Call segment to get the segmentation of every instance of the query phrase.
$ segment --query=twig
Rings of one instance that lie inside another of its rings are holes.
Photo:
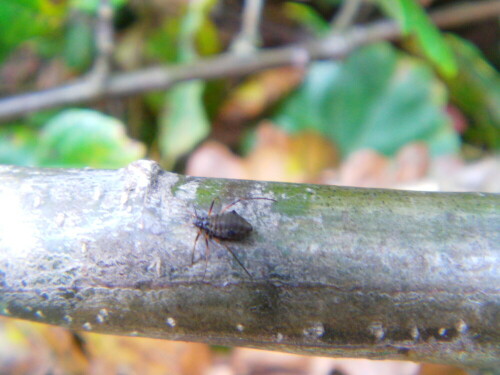
[[[95,83],[102,89],[105,87],[107,78],[111,72],[111,60],[114,44],[114,31],[112,23],[113,17],[113,8],[109,0],[100,0],[96,27],[95,32],[95,42],[97,51],[97,55],[92,69],[89,75],[89,79],[94,79]]]
[[[165,172],[154,162],[141,160],[121,170],[38,169],[0,166],[0,314],[87,331],[270,349],[315,355],[420,361],[500,368],[500,290],[499,196],[494,194],[462,193],[433,193],[235,180],[194,178]],[[236,198],[257,196],[277,199],[276,203],[252,200],[233,208],[253,225],[253,233],[246,241],[225,242],[251,273],[251,279],[224,249],[214,246],[204,278],[205,262],[190,263],[197,230],[192,223],[193,206],[207,210],[213,195],[228,203]]]
[[[360,46],[383,40],[392,40],[401,36],[401,30],[394,21],[381,21],[368,26],[355,27],[340,36],[331,35],[323,39],[315,40],[303,44],[259,51],[249,56],[240,56],[232,54],[223,54],[188,65],[164,67],[160,66],[124,73],[118,73],[110,76],[105,87],[100,91],[87,78],[66,85],[46,90],[18,95],[0,100],[0,120],[16,119],[34,111],[62,106],[88,102],[96,99],[102,95],[115,96],[131,95],[154,90],[164,90],[179,82],[196,79],[210,79],[224,77],[245,75],[262,70],[285,65],[303,65],[312,60],[341,58]],[[494,17],[500,15],[500,0],[490,0],[457,5],[434,12],[431,16],[438,26],[446,28]]]
[[[336,32],[344,31],[353,23],[360,8],[364,0],[344,0],[337,15],[334,18],[331,23],[332,31]]]
[[[258,44],[260,39],[259,32],[260,21],[264,0],[245,0],[242,18],[242,27],[240,32],[232,44],[230,50],[237,54],[246,55],[255,52],[257,44]]]

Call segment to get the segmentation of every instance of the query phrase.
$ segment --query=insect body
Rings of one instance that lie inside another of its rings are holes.
[[[261,199],[275,201],[274,199],[257,197],[259,198],[241,198],[228,205],[217,214],[211,214],[216,200],[213,200],[207,215],[200,215],[196,214],[195,219],[193,223],[199,230],[194,243],[193,250],[192,263],[194,263],[194,252],[199,236],[203,233],[205,237],[206,251],[206,262],[204,276],[205,277],[207,267],[209,247],[208,240],[215,241],[224,246],[248,275],[251,279],[252,276],[233,251],[227,246],[219,241],[223,240],[240,241],[249,236],[253,229],[251,224],[234,210],[227,212],[227,209],[244,200],[254,200]]]
[[[212,237],[227,240],[241,240],[248,236],[254,227],[235,211],[233,209],[232,211],[204,217],[199,217],[194,221],[194,225],[202,230],[204,230],[209,237]]]

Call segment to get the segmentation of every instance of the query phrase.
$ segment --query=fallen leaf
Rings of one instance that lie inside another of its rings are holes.
[[[349,157],[342,165],[340,169],[340,184],[343,185],[363,187],[383,187],[390,186],[392,182],[389,159],[373,150],[365,149],[353,153]]]
[[[230,95],[222,106],[215,121],[213,128],[214,137],[227,143],[232,144],[240,139],[241,133],[244,129],[244,124],[249,121],[256,119],[272,106],[280,99],[287,95],[299,84],[303,77],[303,69],[291,67],[283,67],[265,71],[257,74],[246,80],[238,87],[232,90]]]
[[[425,177],[428,172],[430,164],[430,157],[427,145],[423,142],[417,142],[415,143],[407,144],[398,151],[395,162],[394,181],[399,184],[416,181]]]
[[[193,176],[221,178],[227,178],[248,179],[248,174],[242,159],[231,152],[228,147],[216,141],[206,141],[196,151],[192,153],[187,162],[185,174]]]

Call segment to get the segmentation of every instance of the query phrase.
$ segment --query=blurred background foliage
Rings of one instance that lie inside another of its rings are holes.
[[[265,168],[266,158],[253,155],[265,141],[258,134],[262,127],[273,127],[276,131],[265,133],[286,143],[307,133],[310,144],[304,154],[322,144],[326,152],[307,162],[305,155],[295,155],[284,145],[279,152],[287,154],[280,166],[286,172],[263,174],[267,179],[325,182],[318,176],[323,169],[339,169],[343,162],[360,151],[370,150],[389,160],[406,146],[418,143],[428,159],[444,155],[464,155],[471,159],[494,153],[500,146],[500,85],[496,67],[499,62],[498,43],[473,45],[481,35],[486,39],[498,34],[498,21],[462,28],[457,32],[444,34],[434,27],[422,6],[413,0],[374,0],[363,4],[355,22],[362,24],[387,15],[397,20],[408,37],[398,44],[380,43],[361,48],[342,61],[313,62],[306,68],[280,68],[254,74],[245,78],[223,78],[205,82],[198,80],[177,84],[165,92],[152,92],[142,96],[123,99],[103,98],[82,109],[62,108],[26,115],[22,120],[2,124],[0,131],[0,163],[19,165],[112,168],[123,166],[134,158],[147,157],[159,160],[166,169],[196,174],[232,176],[220,170],[238,164],[238,177],[253,178],[251,170]],[[99,0],[0,0],[0,91],[3,96],[60,85],[89,71],[97,54],[94,37]],[[227,51],[240,29],[242,3],[210,0],[161,2],[152,1],[113,0],[115,39],[112,70],[124,72],[156,64],[186,64]],[[332,31],[331,23],[342,1],[319,0],[307,2],[269,2],[264,9],[260,38],[260,47],[274,47],[326,35]],[[197,162],[207,152],[225,160],[215,172]],[[437,8],[446,1],[426,1]],[[260,165],[249,166],[252,155]]]
[[[380,42],[356,50],[344,60],[311,62],[308,66],[275,68],[240,77],[223,77],[209,81],[194,80],[180,83],[165,91],[124,98],[103,97],[87,105],[28,113],[21,119],[0,124],[0,164],[49,167],[121,168],[133,160],[146,157],[159,161],[164,168],[182,173],[219,177],[384,187],[412,186],[437,170],[440,185],[422,185],[426,188],[456,188],[445,183],[469,161],[480,161],[483,169],[466,170],[468,174],[489,176],[499,163],[489,163],[500,148],[499,24],[496,18],[447,30],[437,30],[425,12],[461,2],[453,0],[364,0],[354,20],[359,26],[388,16],[398,21],[407,37],[396,43]],[[100,0],[0,0],[0,100],[20,93],[56,87],[89,73],[98,54],[94,37]],[[128,72],[154,65],[190,64],[231,50],[240,31],[243,2],[207,0],[113,0],[115,40],[111,64],[114,72]],[[149,351],[140,352],[134,340],[85,334],[80,336],[39,325],[27,340],[27,322],[1,321],[0,366],[10,373],[201,373],[215,354],[202,344],[193,349],[184,345],[154,341]],[[302,42],[337,32],[334,20],[342,6],[341,0],[314,0],[306,1],[266,1],[256,48],[270,48]],[[455,370],[401,369],[372,372],[388,374],[460,373]],[[499,190],[498,180],[488,181],[465,183],[465,189]],[[120,357],[95,360],[101,353],[121,345],[129,349]],[[290,359],[299,373],[315,373],[313,367],[333,369],[334,365],[320,367]],[[245,371],[256,367],[253,355],[239,353]],[[42,336],[50,344],[43,350],[36,350]],[[371,373],[362,366],[345,374]],[[170,353],[165,362],[162,351]]]

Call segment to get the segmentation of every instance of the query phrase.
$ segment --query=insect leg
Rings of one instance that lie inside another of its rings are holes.
[[[240,198],[233,202],[228,205],[222,209],[219,213],[220,214],[224,213],[227,209],[233,206],[242,201],[247,200],[269,200],[274,202],[278,202],[274,199],[262,197],[249,197],[247,198]]]
[[[234,258],[237,262],[243,269],[250,278],[250,279],[254,280],[252,276],[247,269],[238,258],[234,252],[226,245],[220,241],[214,238],[211,238],[212,240],[225,247],[228,251]]]
[[[192,260],[191,264],[194,264],[194,260],[196,244],[198,240],[200,235],[201,235],[201,230],[199,230],[195,240],[194,243],[192,251]]]
[[[202,281],[204,280],[206,275],[208,264],[208,260],[210,253],[209,244],[208,240],[209,236],[205,233],[205,237],[204,235],[206,248],[205,251],[205,267],[203,275]]]

